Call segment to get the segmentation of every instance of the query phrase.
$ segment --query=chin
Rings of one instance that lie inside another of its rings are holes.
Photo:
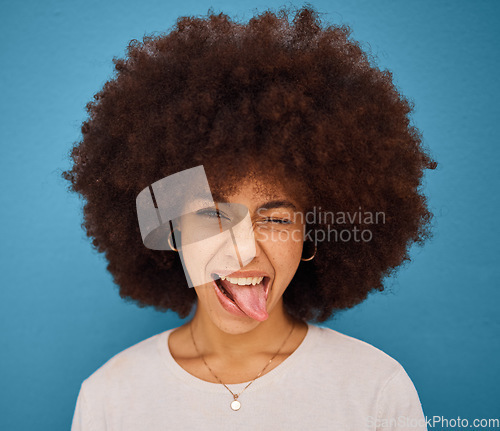
[[[258,327],[261,322],[254,320],[249,320],[245,322],[238,322],[232,319],[230,319],[234,321],[230,321],[225,319],[213,323],[223,332],[227,334],[234,335],[238,335],[247,333]]]

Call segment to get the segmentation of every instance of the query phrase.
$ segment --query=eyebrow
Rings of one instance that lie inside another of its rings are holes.
[[[297,207],[291,202],[287,200],[275,200],[271,201],[265,202],[258,206],[258,210],[262,209],[265,210],[279,208],[289,208],[293,210],[293,211],[297,211]],[[229,203],[223,196],[218,196],[215,192],[213,195],[214,202]]]
[[[273,200],[275,201],[271,201],[261,204],[258,209],[264,209],[285,208],[289,208],[293,210],[293,211],[297,211],[297,209],[295,205],[291,202],[286,200]]]

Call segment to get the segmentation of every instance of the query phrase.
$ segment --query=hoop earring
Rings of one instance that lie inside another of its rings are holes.
[[[172,235],[173,231],[171,230],[167,240],[168,244],[173,251],[178,252],[178,249],[174,247],[174,245],[172,243]]]
[[[311,257],[307,258],[300,258],[302,259],[300,260],[305,262],[313,260],[316,255],[317,251],[317,249],[316,245],[314,245],[315,249],[313,255]]]

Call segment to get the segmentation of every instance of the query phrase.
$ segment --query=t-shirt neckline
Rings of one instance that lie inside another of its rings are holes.
[[[168,371],[173,374],[182,381],[192,387],[201,391],[216,393],[228,392],[226,388],[219,383],[208,382],[192,375],[179,365],[173,357],[168,346],[168,339],[170,335],[176,328],[173,328],[160,334],[157,345],[159,352]],[[269,384],[300,361],[300,358],[307,354],[318,339],[320,328],[307,323],[308,329],[306,335],[300,344],[291,355],[288,356],[285,360],[270,371],[257,379],[244,391],[251,392],[256,390]],[[236,393],[242,390],[250,381],[234,384],[226,384],[230,389]]]

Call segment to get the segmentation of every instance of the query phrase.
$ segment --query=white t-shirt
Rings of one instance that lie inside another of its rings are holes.
[[[309,324],[307,335],[297,349],[278,366],[254,381],[240,396],[241,408],[235,412],[229,407],[234,398],[222,384],[206,382],[191,375],[174,360],[168,348],[168,338],[173,329],[157,334],[115,355],[82,383],[73,419],[72,431],[98,431],[215,430],[219,431],[268,430],[326,430],[351,431],[374,430],[426,430],[425,420],[418,395],[411,380],[397,361],[371,345],[328,328]],[[227,385],[235,393],[239,393],[248,383]]]

